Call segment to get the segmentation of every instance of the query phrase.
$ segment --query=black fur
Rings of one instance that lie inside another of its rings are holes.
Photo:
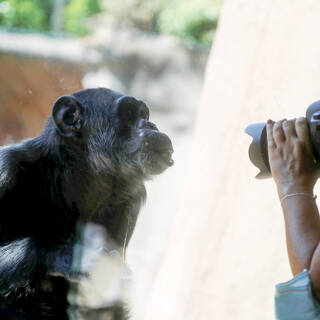
[[[60,97],[54,105],[52,115],[48,120],[43,133],[38,137],[0,148],[0,319],[67,319],[66,310],[67,303],[66,296],[69,286],[67,279],[71,273],[72,255],[77,223],[93,222],[104,226],[108,234],[119,247],[125,249],[134,229],[139,210],[146,197],[144,180],[155,174],[159,174],[172,164],[171,156],[172,148],[170,139],[164,134],[159,132],[154,124],[149,121],[149,110],[143,102],[107,89],[99,88],[79,91],[69,96]],[[51,277],[51,272],[60,272],[61,277]],[[116,319],[125,319],[119,315]]]

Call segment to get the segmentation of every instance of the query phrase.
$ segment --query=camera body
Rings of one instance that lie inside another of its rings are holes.
[[[267,136],[266,131],[266,123],[255,123],[250,125],[246,128],[245,132],[253,138],[253,139],[249,147],[249,157],[251,161],[260,171],[255,178],[259,179],[263,179],[271,177],[270,166],[268,158]],[[306,118],[308,123],[311,142],[313,146],[314,151],[314,155],[317,162],[320,160],[320,101],[316,101],[310,105],[307,109],[306,114]]]

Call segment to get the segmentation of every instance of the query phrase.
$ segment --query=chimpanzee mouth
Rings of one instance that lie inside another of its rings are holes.
[[[145,164],[148,168],[152,174],[158,174],[162,172],[169,167],[173,166],[174,162],[172,158],[173,150],[172,144],[170,138],[166,135],[157,131],[153,131],[145,137],[143,145],[144,160]]]
[[[172,166],[173,166],[174,162],[171,156],[171,155],[173,151],[171,149],[164,152],[164,151],[155,150],[151,150],[148,152],[148,156],[144,159],[144,163],[148,173],[153,174],[159,174],[166,170],[168,168]]]
[[[173,158],[172,160],[173,149],[168,149],[164,150],[151,150],[159,157],[159,161],[162,161],[168,165],[166,166],[172,166],[174,163]]]

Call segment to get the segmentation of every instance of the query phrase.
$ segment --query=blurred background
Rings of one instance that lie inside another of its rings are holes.
[[[0,143],[3,144],[34,136],[39,134],[56,98],[83,88],[103,86],[143,99],[150,108],[152,121],[156,123],[161,131],[168,133],[174,144],[174,158],[176,165],[162,175],[147,183],[148,195],[147,203],[141,214],[127,253],[127,263],[133,272],[132,301],[132,319],[142,319],[154,279],[161,263],[184,184],[193,130],[202,89],[205,67],[218,22],[222,0],[35,0],[0,0]]]

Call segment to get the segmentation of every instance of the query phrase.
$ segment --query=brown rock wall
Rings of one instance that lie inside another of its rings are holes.
[[[0,144],[10,140],[17,140],[23,138],[35,136],[41,132],[45,120],[50,113],[53,103],[58,96],[70,93],[75,91],[81,89],[81,81],[83,74],[81,67],[68,63],[40,58],[23,57],[18,55],[0,54]]]

